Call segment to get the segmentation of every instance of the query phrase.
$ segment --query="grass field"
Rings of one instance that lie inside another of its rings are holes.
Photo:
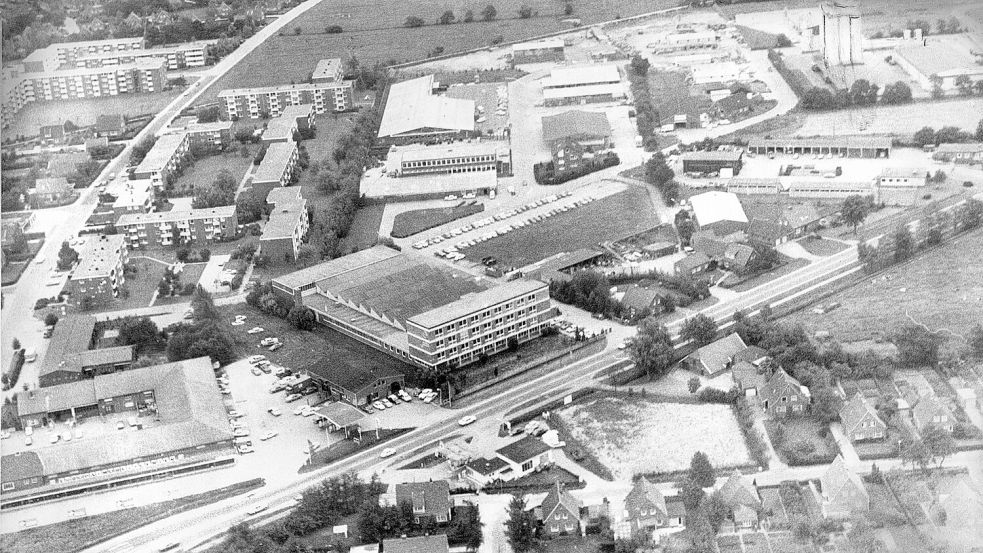
[[[203,273],[207,263],[193,263],[185,265],[180,275],[180,280],[182,284],[194,283],[197,284]],[[190,296],[182,296],[178,295],[164,298],[158,297],[153,305],[164,305],[176,303],[184,303],[190,301]]]
[[[469,258],[477,261],[487,256],[495,256],[502,267],[520,267],[559,253],[597,246],[601,242],[618,238],[650,228],[660,223],[647,191],[641,187],[631,187],[625,191],[596,200],[584,206],[528,226],[516,229],[503,236],[499,236],[463,250]]]
[[[353,222],[347,234],[341,241],[341,252],[365,249],[377,243],[385,208],[385,204],[373,204],[358,209]]]
[[[34,553],[38,552],[55,553],[78,551],[97,542],[177,513],[232,497],[264,485],[260,478],[208,492],[140,507],[119,510],[104,514],[91,516],[50,525],[0,535],[0,549],[6,553]]]
[[[63,123],[67,118],[80,127],[94,124],[98,116],[107,113],[120,113],[128,117],[144,114],[155,114],[161,111],[183,91],[179,89],[172,89],[164,92],[152,94],[127,94],[111,97],[31,103],[19,111],[11,127],[4,132],[9,136],[37,136],[39,126]]]
[[[809,332],[826,330],[842,341],[864,340],[877,334],[888,335],[901,324],[914,321],[926,325],[933,330],[945,329],[963,335],[978,321],[983,310],[983,264],[978,262],[980,252],[983,247],[983,230],[979,230],[920,256],[911,262],[889,269],[874,279],[864,278],[859,284],[824,299],[824,303],[841,302],[840,308],[821,316],[804,309],[787,317],[793,322],[803,324]]]
[[[371,65],[377,62],[401,62],[422,59],[439,46],[445,54],[488,46],[493,39],[500,36],[507,42],[571,28],[572,24],[561,21],[565,3],[554,0],[501,0],[494,2],[499,18],[491,22],[476,21],[468,24],[432,25],[444,10],[451,9],[461,19],[468,8],[474,11],[477,20],[483,4],[454,0],[436,5],[425,0],[366,2],[362,0],[323,1],[302,15],[284,30],[284,35],[271,37],[214,84],[199,98],[197,105],[212,102],[221,89],[281,84],[304,81],[319,59],[337,57],[346,59],[353,55],[363,64]],[[587,0],[571,0],[575,17],[585,24],[645,13],[678,5],[676,0],[609,0],[602,2]],[[418,16],[427,22],[427,26],[411,29],[402,26],[408,16]],[[538,14],[529,19],[519,19],[517,12],[521,5],[528,5]],[[345,31],[340,34],[324,34],[327,25],[340,25]],[[301,28],[301,34],[295,34],[295,28]]]
[[[396,238],[404,238],[418,233],[483,211],[484,204],[458,206],[408,211],[397,214],[394,219],[393,229],[391,235]]]
[[[175,195],[191,195],[196,186],[211,186],[220,171],[228,170],[238,183],[252,164],[253,156],[258,151],[258,146],[249,146],[250,157],[242,157],[240,153],[240,146],[237,142],[226,152],[197,160],[193,166],[189,166],[175,182]]]
[[[738,292],[743,292],[774,280],[809,265],[809,261],[804,259],[792,259],[782,255],[783,260],[783,264],[772,270],[767,272],[745,280],[734,286],[731,289]]]
[[[715,468],[733,467],[750,463],[751,459],[746,447],[739,439],[741,432],[730,406],[716,404],[690,404],[653,402],[637,395],[632,398],[606,397],[572,405],[558,411],[561,418],[568,424],[571,434],[589,449],[619,479],[631,478],[634,474],[686,470],[695,451],[705,452]]]
[[[833,255],[848,248],[847,244],[835,240],[806,238],[799,241],[800,245],[811,254],[824,257]]]

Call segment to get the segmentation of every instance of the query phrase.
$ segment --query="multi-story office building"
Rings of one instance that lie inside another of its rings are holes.
[[[123,268],[128,258],[128,253],[124,236],[118,235],[103,235],[89,240],[79,253],[79,262],[69,279],[70,301],[76,305],[90,304],[99,305],[107,303],[119,295],[119,291],[125,280]]]
[[[181,133],[164,135],[158,138],[154,145],[134,171],[133,176],[138,179],[150,179],[157,188],[164,186],[175,172],[182,168],[187,159],[191,141],[189,134]]]
[[[274,263],[296,260],[300,245],[309,228],[309,217],[307,209],[307,201],[300,196],[300,187],[289,187],[281,190],[294,192],[290,198],[289,193],[275,199],[273,209],[265,226],[260,241],[260,251]]]
[[[269,146],[263,159],[252,179],[252,188],[263,198],[274,188],[289,185],[299,158],[297,144],[291,140],[287,142],[275,142]]]
[[[274,117],[279,115],[287,105],[313,104],[315,112],[319,114],[352,110],[354,106],[353,81],[342,81],[340,60],[321,60],[315,69],[311,83],[224,90],[219,93],[218,97],[225,100],[224,106],[226,118],[232,120],[240,118],[260,118],[264,113]]]
[[[236,206],[222,206],[222,207],[138,214],[134,213],[122,215],[116,223],[116,227],[126,239],[127,244],[131,249],[155,245],[170,245],[194,243],[204,243],[221,240],[228,240],[235,237],[237,225]]]
[[[386,160],[386,172],[391,177],[406,177],[418,175],[424,175],[477,172],[482,171],[496,171],[500,176],[509,174],[511,167],[510,149],[494,142],[460,143],[455,143],[427,146],[415,145],[399,147],[394,145],[390,148]]]
[[[397,358],[431,369],[463,366],[508,348],[509,344],[533,339],[542,333],[551,311],[547,284],[537,281],[519,280],[495,287],[490,283],[429,258],[379,245],[344,257],[273,279],[274,291],[312,309],[320,322]]]

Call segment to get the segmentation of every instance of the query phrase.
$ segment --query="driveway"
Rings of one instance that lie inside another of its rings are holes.
[[[199,280],[199,284],[207,291],[213,294],[221,293],[229,291],[229,286],[218,283],[219,277],[225,265],[230,259],[230,255],[212,255]]]

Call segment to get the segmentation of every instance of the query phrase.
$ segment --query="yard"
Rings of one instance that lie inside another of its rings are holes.
[[[463,204],[449,207],[414,210],[400,213],[395,216],[391,235],[395,238],[404,238],[418,233],[483,211],[485,205],[477,203],[467,204]]]
[[[777,450],[782,462],[792,466],[823,464],[830,463],[840,451],[827,426],[812,418],[806,417],[793,417],[781,421],[771,420],[765,421],[765,426],[770,440]]]
[[[766,272],[741,280],[738,284],[728,287],[737,292],[743,292],[775,280],[791,273],[810,264],[809,260],[798,258],[791,258],[779,253],[782,261],[780,265]]]
[[[487,256],[497,257],[501,267],[520,267],[543,259],[559,253],[594,247],[601,242],[632,234],[659,224],[659,220],[647,191],[642,187],[631,186],[625,191],[596,200],[584,206],[531,225],[513,230],[506,235],[496,237],[468,248],[464,251],[471,260],[480,260]]]
[[[449,53],[485,47],[498,37],[508,42],[574,27],[570,23],[562,21],[564,4],[549,0],[501,0],[494,3],[499,17],[491,22],[480,21],[480,6],[455,2],[445,5],[436,5],[425,0],[392,1],[369,5],[355,0],[340,0],[321,3],[300,16],[280,35],[272,36],[209,88],[197,101],[199,105],[215,101],[217,93],[223,89],[274,85],[305,81],[319,59],[336,57],[346,59],[354,56],[366,67],[378,62],[389,63],[423,59],[436,50]],[[574,1],[574,17],[587,24],[645,13],[678,5],[675,0],[612,0],[605,2],[588,2]],[[474,10],[475,22],[446,25],[430,24],[447,8],[453,9],[458,19],[463,19],[465,9]],[[420,17],[429,24],[416,28],[405,28],[402,23],[410,16]],[[522,4],[534,9],[534,16],[528,19],[519,19],[517,12]],[[339,24],[345,32],[338,34],[325,34],[325,27]]]
[[[213,184],[219,172],[226,169],[239,183],[252,164],[253,157],[258,150],[258,146],[249,146],[250,157],[243,157],[240,153],[240,146],[237,142],[226,152],[202,158],[196,161],[193,165],[189,165],[175,181],[175,189],[173,196],[191,196],[196,186],[208,187]]]
[[[179,276],[181,285],[193,284],[197,284],[201,277],[206,267],[207,263],[202,262],[198,263],[191,263],[185,264]],[[176,296],[162,297],[158,297],[153,305],[164,305],[176,303],[181,303],[190,301],[188,296],[174,295]]]
[[[747,448],[740,439],[741,430],[730,407],[718,404],[692,404],[655,402],[640,396],[626,398],[611,396],[598,398],[591,396],[586,402],[573,404],[558,411],[561,418],[568,426],[572,435],[593,453],[619,479],[626,479],[638,474],[673,472],[688,469],[693,454],[698,450],[706,453],[714,467],[720,469],[751,464],[752,460]]]
[[[138,251],[136,256],[131,257],[128,264],[136,268],[136,273],[125,273],[125,282],[121,288],[119,297],[108,304],[94,306],[89,312],[114,311],[148,307],[164,274],[164,270],[168,265],[155,259],[140,256]]]
[[[810,254],[824,257],[833,255],[848,248],[848,244],[839,241],[822,238],[816,238],[806,237],[797,242]]]
[[[947,329],[951,332],[964,335],[975,324],[979,322],[979,313],[983,312],[983,264],[966,261],[977,259],[983,246],[983,230],[978,230],[924,254],[912,261],[885,271],[873,279],[865,278],[857,284],[824,299],[824,303],[839,302],[842,307],[822,315],[806,310],[801,310],[787,317],[792,322],[801,324],[810,332],[829,330],[839,341],[856,341],[890,334],[903,322],[923,324],[934,330]],[[896,301],[902,295],[905,301]]]

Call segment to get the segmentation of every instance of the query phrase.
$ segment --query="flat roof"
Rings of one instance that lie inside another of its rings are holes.
[[[348,403],[335,401],[323,404],[314,410],[315,416],[323,418],[338,427],[342,428],[350,426],[365,418],[366,414]]]
[[[487,308],[542,289],[549,285],[536,280],[519,279],[473,294],[468,294],[453,302],[443,305],[409,318],[409,322],[424,328],[433,328]]]
[[[318,61],[312,74],[312,78],[315,80],[319,79],[336,78],[342,70],[342,60],[339,58],[330,58],[328,59],[322,59]]]
[[[306,118],[314,113],[314,105],[310,103],[306,103],[302,104],[292,104],[287,106],[282,109],[279,116],[273,120],[284,118],[292,118],[296,119],[302,117]]]
[[[166,60],[158,58],[138,58],[133,62],[115,65],[111,65],[89,68],[80,68],[60,69],[52,71],[25,73],[25,77],[34,79],[41,78],[76,77],[79,76],[98,75],[108,73],[113,73],[132,70],[141,70],[158,69],[166,66]]]
[[[429,129],[453,131],[475,131],[475,101],[471,100],[433,95],[433,74],[417,78],[397,83],[390,86],[385,108],[378,133],[380,138]]]
[[[962,37],[948,35],[940,38],[928,37],[920,41],[902,41],[895,49],[896,54],[904,59],[925,76],[936,75],[943,77],[965,74],[970,75],[976,75],[983,74],[983,67],[976,63],[977,57],[972,53],[973,47],[969,40]]]
[[[519,439],[519,440],[497,450],[496,454],[516,464],[520,464],[552,449],[540,439],[529,435]]]
[[[301,186],[285,186],[283,187],[275,187],[270,190],[265,200],[268,204],[276,205],[281,202],[293,203],[302,199]]]
[[[690,201],[695,216],[700,226],[704,227],[718,221],[734,221],[744,223],[749,222],[742,205],[736,194],[719,191],[711,191],[691,197]]]
[[[187,52],[193,50],[204,50],[216,41],[209,42],[193,42],[183,43],[172,46],[166,46],[151,48],[147,48],[119,50],[108,52],[97,52],[84,54],[75,58],[76,61],[81,60],[100,59],[113,58],[126,55],[143,56],[147,57],[152,56],[164,56],[181,52]]]
[[[123,43],[131,44],[138,43],[143,44],[143,37],[121,37],[117,38],[103,39],[96,40],[56,43],[49,46],[49,48],[57,49],[71,49],[86,48],[96,46],[117,45]]]
[[[923,167],[885,167],[881,172],[879,176],[882,178],[901,178],[926,177],[927,169]]]
[[[546,48],[562,48],[566,45],[562,39],[549,39],[540,41],[519,43],[512,46],[512,52],[521,51],[536,50]]]
[[[776,138],[772,139],[756,138],[749,139],[748,148],[775,147],[798,147],[823,148],[827,147],[838,148],[868,148],[891,149],[891,138],[882,137],[848,136],[850,137]]]
[[[498,181],[496,171],[488,170],[468,173],[423,174],[397,177],[391,177],[381,172],[374,175],[363,177],[359,190],[368,198],[377,198],[407,196],[457,194],[465,192],[496,189]]]
[[[92,437],[35,449],[45,475],[61,474],[75,470],[81,471],[94,466],[109,465],[171,451],[184,450],[233,438],[209,357],[199,358],[98,376],[77,382],[22,393],[18,395],[18,413],[23,414],[21,408],[44,401],[45,394],[57,393],[55,387],[66,392],[60,395],[78,401],[74,407],[91,405],[101,399],[153,390],[159,422],[141,430],[132,429],[99,437]]]
[[[606,63],[604,64],[595,64],[559,67],[552,70],[550,76],[543,81],[544,93],[546,88],[563,87],[572,87],[601,84],[617,83],[622,80],[616,64]]]
[[[486,155],[497,155],[499,144],[494,142],[486,141],[484,142],[456,142],[448,144],[395,146],[391,147],[388,156],[398,156],[403,162],[450,158],[463,156]]]
[[[282,202],[276,206],[271,212],[268,220],[263,229],[261,240],[266,240],[288,238],[292,237],[296,228],[300,223],[306,211],[307,200],[302,199],[295,202]]]
[[[383,246],[375,246],[354,253],[274,278],[273,283],[289,289],[298,289],[317,282],[339,276],[366,266],[381,262],[402,254],[394,249]]]
[[[144,173],[158,171],[164,168],[187,139],[186,133],[177,133],[175,134],[168,134],[158,137],[152,148],[146,155],[135,171],[135,173]]]
[[[557,88],[544,88],[543,92],[544,100],[549,99],[557,99],[587,96],[611,95],[613,97],[617,98],[625,96],[625,89],[622,83],[611,83],[609,84],[597,84]]]
[[[116,269],[120,259],[120,252],[126,248],[124,235],[103,235],[89,240],[79,254],[80,260],[71,277],[72,281],[109,276],[109,272]]]
[[[983,143],[942,143],[937,146],[936,152],[941,153],[983,153]]]
[[[189,220],[209,218],[226,218],[235,215],[236,205],[210,208],[186,210],[175,210],[164,212],[156,212],[143,214],[131,213],[121,215],[117,222],[117,226],[121,226],[141,224],[156,224]]]
[[[202,123],[193,122],[184,127],[183,131],[190,133],[197,133],[230,130],[233,125],[233,121],[214,121],[216,122]]]
[[[723,151],[715,151],[702,151],[684,152],[681,157],[683,161],[739,161],[744,152],[731,150]]]
[[[285,117],[281,116],[270,119],[266,127],[262,133],[262,139],[266,141],[279,140],[293,142],[293,133],[297,128],[297,122],[295,117]]]
[[[291,158],[297,150],[297,145],[292,141],[286,142],[277,142],[270,144],[262,161],[252,178],[252,183],[279,182]]]
[[[261,87],[230,89],[221,90],[216,96],[222,98],[263,94],[280,93],[296,91],[300,92],[305,91],[313,92],[319,89],[343,87],[353,87],[353,81],[305,83],[294,84],[276,85]]]

